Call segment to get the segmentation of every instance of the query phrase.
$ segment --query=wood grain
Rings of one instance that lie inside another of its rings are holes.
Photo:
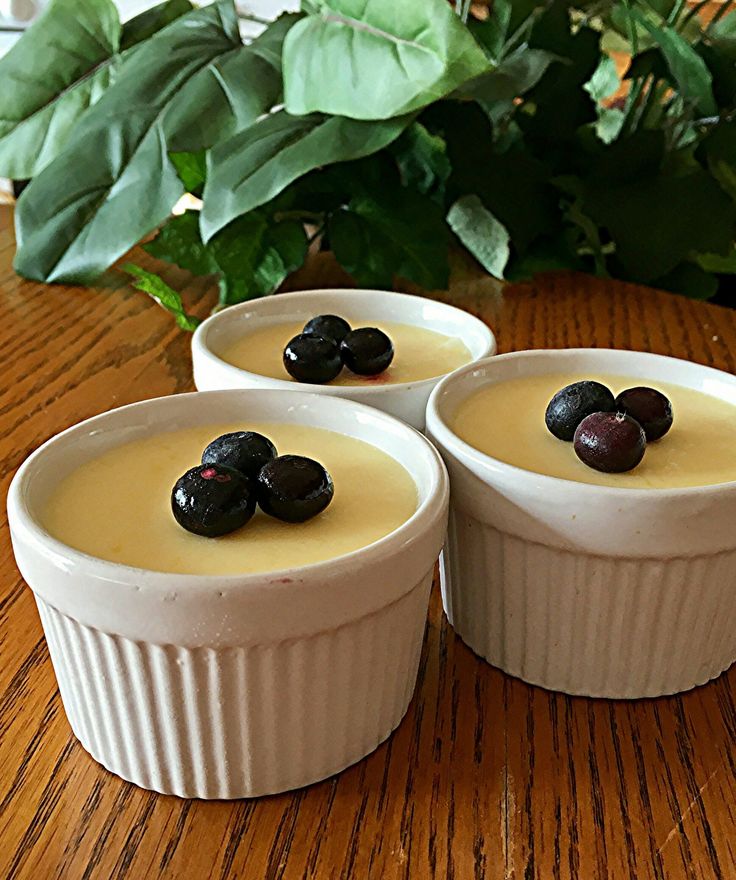
[[[31,593],[21,581],[12,559],[3,503],[0,554],[0,877],[84,880],[91,878],[320,878],[414,878],[546,880],[736,878],[736,746],[736,670],[682,697],[634,702],[595,701],[552,694],[507,677],[477,659],[454,635],[433,597],[417,692],[404,721],[390,740],[357,766],[305,790],[249,802],[188,802],[139,790],[104,771],[75,741],[65,719]],[[9,209],[0,208],[0,480],[3,493],[20,461],[43,440],[76,421],[129,401],[191,389],[189,340],[160,309],[113,278],[98,290],[51,287],[20,281],[11,270],[13,246]],[[486,319],[496,329],[502,350],[579,345],[625,347],[671,353],[735,372],[736,313],[646,289],[578,276],[554,276],[502,292],[465,265],[447,298]],[[347,282],[322,256],[291,282],[295,287]],[[189,284],[188,293],[202,314],[211,306],[211,294]],[[184,285],[186,277],[169,271],[170,281]]]

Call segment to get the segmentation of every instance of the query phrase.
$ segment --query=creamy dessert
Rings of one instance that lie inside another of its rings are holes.
[[[328,382],[332,385],[351,386],[415,382],[443,375],[472,360],[472,354],[461,339],[424,328],[405,324],[379,321],[370,323],[388,336],[393,344],[394,355],[389,367],[376,375],[362,376],[345,369]],[[286,344],[303,331],[304,322],[283,322],[259,327],[246,334],[224,350],[220,355],[224,360],[241,369],[272,378],[295,381],[284,368],[283,355]]]
[[[504,462],[533,472],[575,481],[615,487],[661,489],[708,485],[736,481],[736,405],[701,392],[670,384],[617,376],[548,374],[514,379],[486,386],[473,394],[460,405],[454,417],[453,429],[460,438],[478,450]],[[624,473],[606,473],[587,467],[571,451],[570,445],[552,435],[545,425],[545,413],[551,399],[561,388],[582,380],[594,380],[610,388],[615,395],[633,386],[651,386],[668,397],[674,413],[674,426],[662,439],[647,444],[645,453],[637,467]]]
[[[262,572],[301,566],[337,557],[373,543],[391,532],[412,516],[417,506],[417,487],[408,472],[393,458],[371,444],[327,430],[300,425],[250,424],[197,426],[136,440],[112,449],[83,465],[61,480],[46,503],[41,522],[53,537],[92,556],[141,568],[168,572],[215,575]],[[217,436],[245,428],[265,434],[283,455],[309,456],[324,465],[334,482],[334,495],[329,506],[313,519],[298,523],[281,521],[258,510],[245,527],[217,538],[201,537],[182,528],[171,513],[172,488],[183,473],[201,460],[202,452]]]

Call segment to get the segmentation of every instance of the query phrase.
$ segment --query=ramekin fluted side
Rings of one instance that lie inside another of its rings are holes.
[[[736,660],[736,551],[669,559],[631,558],[595,555],[549,546],[505,533],[451,504],[448,547],[443,556],[443,601],[449,620],[464,642],[495,666],[530,683],[571,694],[616,698],[652,697],[684,691],[715,678]]]
[[[114,773],[145,788],[185,797],[230,799],[275,793],[319,781],[361,759],[388,737],[404,716],[414,689],[420,655],[433,570],[429,571],[410,591],[391,604],[344,625],[308,636],[271,644],[217,648],[153,644],[99,631],[62,614],[40,597],[36,597],[64,706],[74,733],[93,757]]]

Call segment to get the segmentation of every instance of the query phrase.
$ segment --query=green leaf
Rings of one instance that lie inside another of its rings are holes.
[[[60,151],[67,142],[79,117],[98,100],[114,78],[119,61],[120,24],[117,10],[112,0],[89,0],[81,4],[76,0],[53,0],[45,12],[0,61],[0,175],[16,179],[27,179],[39,173]]]
[[[693,251],[726,253],[732,245],[736,231],[736,207],[710,176],[702,170],[684,176],[670,177],[661,174],[617,185],[603,179],[598,184],[589,183],[584,208],[587,215],[607,228],[616,246],[616,255],[633,280],[649,282],[669,273]]]
[[[360,119],[385,119],[418,109],[449,93],[462,83],[487,69],[488,62],[483,51],[445,0],[315,0],[319,11],[296,24],[287,37],[284,48],[285,109],[296,115],[318,112]]]
[[[211,252],[201,241],[199,233],[199,215],[197,211],[187,211],[179,216],[174,216],[163,226],[154,240],[144,245],[144,250],[158,259],[173,263],[195,275],[207,275],[216,273],[220,268]]]
[[[165,283],[158,275],[151,273],[132,263],[127,263],[122,266],[123,270],[138,280],[131,282],[133,287],[146,293],[161,306],[175,316],[176,322],[180,328],[189,331],[194,331],[200,322],[198,318],[188,315],[184,308],[181,295]]]
[[[428,198],[412,191],[388,187],[373,196],[361,195],[351,200],[346,208],[333,213],[328,226],[328,236],[335,256],[342,266],[363,286],[391,287],[393,276],[401,276],[427,289],[446,288],[449,278],[448,249],[448,232],[441,208]]]
[[[170,152],[169,157],[186,191],[196,196],[200,196],[206,180],[206,151],[202,150],[194,152]]]
[[[494,0],[489,12],[488,19],[481,21],[471,18],[468,23],[469,29],[478,42],[486,51],[490,58],[494,61],[500,60],[509,30],[513,7],[511,0]]]
[[[616,93],[620,86],[620,80],[614,59],[608,55],[604,55],[601,59],[591,78],[583,87],[591,96],[596,102],[600,102]]]
[[[460,199],[453,204],[447,216],[447,222],[459,239],[485,269],[493,276],[500,279],[504,278],[504,271],[510,255],[510,241],[508,231],[483,204],[477,196],[469,195]]]
[[[201,242],[197,211],[187,211],[183,215],[172,217],[162,228],[155,239],[143,248],[154,257],[172,263],[196,275],[221,275],[221,304],[228,305],[254,297],[272,293],[290,272],[303,264],[307,250],[306,235],[302,224],[294,221],[275,222],[263,212],[255,211],[236,220],[214,237],[207,246]]]
[[[295,221],[270,222],[261,212],[254,211],[237,219],[211,240],[209,247],[222,272],[224,282],[221,286],[221,304],[229,305],[273,293],[289,274],[303,264],[307,251],[307,240],[303,225]]]
[[[712,77],[705,63],[695,50],[673,27],[668,26],[658,27],[636,8],[631,8],[631,14],[638,23],[646,29],[658,45],[677,84],[680,95],[686,100],[691,102],[704,114],[713,116],[717,111],[712,89]]]
[[[193,7],[189,0],[166,0],[166,1],[146,10],[129,20],[123,25],[119,48],[123,51],[150,38],[156,33],[183,15],[191,11]]]
[[[736,274],[736,246],[727,255],[723,255],[708,253],[703,253],[695,255],[694,260],[701,268],[710,273],[719,274]]]
[[[18,249],[14,267],[23,276],[44,281],[86,281],[96,276],[164,220],[184,190],[168,152],[198,150],[245,120],[252,120],[269,107],[279,88],[278,73],[241,42],[232,0],[223,0],[180,18],[136,49],[130,61],[124,64],[118,81],[84,117],[64,151],[26,188],[15,212]]]
[[[682,262],[666,275],[652,281],[651,286],[687,296],[694,299],[707,300],[713,297],[718,291],[718,280],[698,265],[688,262]]]
[[[210,152],[208,177],[204,192],[204,205],[201,217],[201,228],[205,242],[235,218],[272,199],[293,181],[316,168],[369,155],[385,147],[398,137],[411,121],[410,116],[375,123],[351,120],[343,117],[326,118],[319,115],[297,117],[281,111],[263,119],[245,131],[217,146]]]
[[[445,182],[449,176],[451,169],[446,150],[446,146],[442,138],[432,134],[420,122],[413,122],[389,148],[396,160],[400,171],[402,184],[423,194],[427,194],[433,191],[441,191]]]
[[[714,128],[699,146],[696,155],[706,162],[712,175],[718,182],[722,188],[736,203],[736,120],[729,122],[722,122]]]
[[[496,120],[514,108],[515,99],[524,95],[538,83],[552,62],[560,60],[558,56],[541,49],[531,49],[525,46],[517,50],[502,61],[497,67],[462,85],[458,90],[458,94],[478,101],[492,119]]]

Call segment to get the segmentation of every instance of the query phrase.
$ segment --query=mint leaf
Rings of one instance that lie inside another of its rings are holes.
[[[206,179],[206,151],[202,150],[195,152],[170,152],[169,157],[186,191],[196,196],[201,196]]]
[[[199,319],[186,313],[180,294],[174,290],[157,275],[147,271],[132,263],[127,263],[122,266],[123,270],[138,280],[131,282],[133,287],[146,293],[160,305],[174,316],[179,327],[191,332],[201,323]]]
[[[426,196],[404,189],[394,189],[372,196],[360,196],[353,199],[346,208],[336,212],[331,216],[328,227],[328,236],[336,259],[362,286],[391,287],[394,275],[403,277],[427,289],[446,288],[449,278],[448,246],[449,236],[442,209]]]
[[[174,216],[162,227],[154,240],[144,245],[144,250],[158,259],[173,263],[195,275],[208,275],[217,272],[219,267],[211,252],[201,241],[199,230],[199,214],[195,211],[187,211],[179,216]]]
[[[470,195],[463,197],[454,203],[447,216],[447,221],[450,227],[464,245],[490,274],[501,280],[504,276],[504,271],[510,255],[509,235],[506,229],[483,204],[478,196]]]
[[[441,137],[431,134],[420,122],[415,122],[388,148],[395,158],[399,168],[402,184],[423,194],[427,194],[434,190],[440,192],[451,171],[445,143]]]

